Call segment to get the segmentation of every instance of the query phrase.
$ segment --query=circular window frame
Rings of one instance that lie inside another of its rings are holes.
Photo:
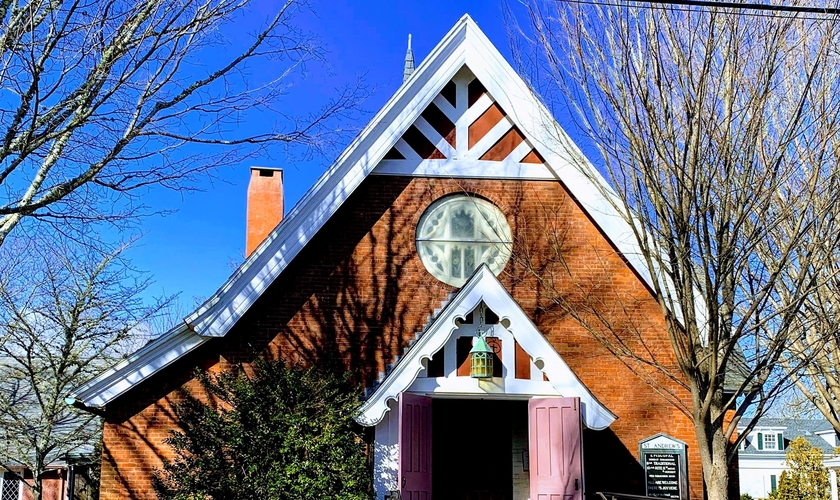
[[[485,262],[496,277],[500,274],[510,259],[512,247],[512,231],[505,215],[498,206],[479,196],[464,194],[453,194],[435,200],[422,214],[417,225],[415,235],[415,248],[425,269],[437,279],[452,286],[459,287],[463,286],[476,269]],[[462,217],[460,227],[453,228],[453,217]],[[464,209],[468,207],[473,211],[471,219]],[[463,236],[472,228],[472,237]],[[478,220],[474,217],[476,212],[482,215]],[[486,233],[492,233],[494,237],[488,237]]]

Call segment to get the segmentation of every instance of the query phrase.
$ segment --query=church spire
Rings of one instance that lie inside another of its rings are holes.
[[[408,36],[408,48],[406,54],[404,68],[403,83],[411,76],[415,69],[413,52],[411,46],[411,33]]]

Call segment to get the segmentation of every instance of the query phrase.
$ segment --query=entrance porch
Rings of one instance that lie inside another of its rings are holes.
[[[399,406],[376,428],[375,467],[375,485],[378,499],[429,500],[524,500],[539,498],[581,500],[583,492],[582,427],[579,398],[538,398],[512,400],[496,397],[467,399],[423,396],[404,392],[400,397]]]
[[[530,484],[528,453],[528,406],[526,401],[441,399],[432,400],[432,498],[442,500],[528,500]]]
[[[616,416],[600,403],[574,373],[485,265],[481,267],[428,325],[390,373],[383,377],[360,409],[356,419],[362,425],[375,426],[374,459],[374,485],[378,499],[434,500],[581,500],[583,495],[582,428],[605,430]],[[493,352],[492,378],[470,377],[470,351],[479,336],[486,339]]]

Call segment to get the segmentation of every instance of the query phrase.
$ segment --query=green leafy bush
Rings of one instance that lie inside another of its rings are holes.
[[[174,448],[177,456],[155,472],[154,487],[159,499],[185,500],[200,499],[234,500],[241,499],[315,500],[320,499],[360,500],[370,498],[370,474],[360,427],[351,419],[358,404],[359,391],[344,377],[339,377],[315,368],[304,369],[279,361],[258,360],[248,374],[240,368],[214,376],[201,372],[196,375],[209,397],[210,404],[190,395],[174,407],[182,429],[172,433],[166,442]]]

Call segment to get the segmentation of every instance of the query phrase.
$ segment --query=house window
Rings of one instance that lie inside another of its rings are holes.
[[[763,448],[766,450],[777,450],[777,434],[772,434],[768,433],[763,435]]]
[[[19,479],[10,473],[7,472],[0,477],[0,500],[19,500],[20,496],[21,496],[22,486]]]
[[[482,263],[486,263],[494,274],[499,275],[510,257],[512,241],[511,230],[503,213],[496,206],[485,200],[467,195],[458,195],[445,197],[434,202],[421,217],[416,234],[416,243],[420,258],[427,270],[438,279],[453,286],[462,286],[470,276]]]

